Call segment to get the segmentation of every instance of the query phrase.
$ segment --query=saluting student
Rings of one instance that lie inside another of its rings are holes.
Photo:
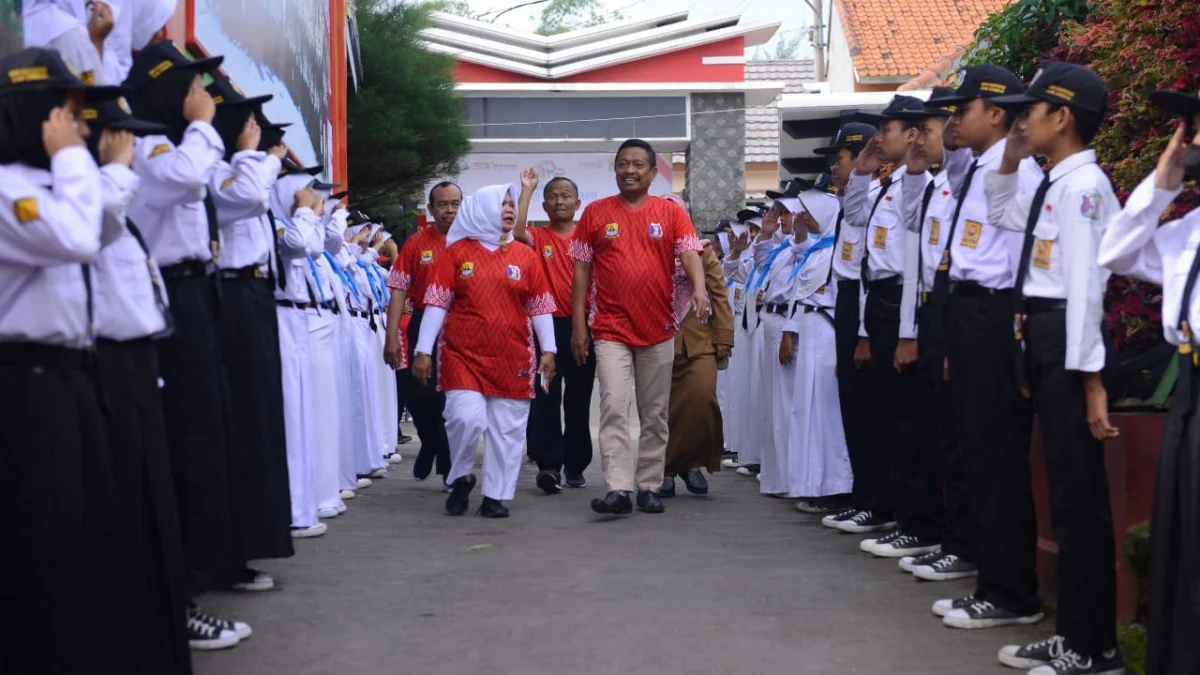
[[[1014,74],[994,65],[969,66],[953,96],[929,99],[930,106],[954,105],[955,148],[946,145],[946,171],[957,200],[948,231],[948,246],[929,301],[946,306],[947,363],[956,441],[964,450],[955,456],[946,471],[963,476],[968,520],[976,530],[971,539],[976,543],[977,585],[973,597],[938,600],[933,609],[949,627],[974,628],[1033,623],[1042,619],[1037,592],[1036,561],[1036,530],[1029,461],[1032,407],[1019,388],[1012,336],[1013,287],[1022,244],[1022,234],[996,226],[991,219],[984,190],[985,176],[1000,166],[1014,114],[992,103],[992,99],[1025,91]],[[1018,193],[1034,194],[1044,175],[1032,158],[1024,159],[1018,173]]]
[[[271,95],[248,98],[226,77],[217,75],[207,89],[217,106],[213,124],[226,149],[208,183],[219,231],[219,268],[222,296],[219,310],[221,347],[229,384],[229,435],[234,522],[246,560],[290,557],[294,552],[291,535],[278,321],[275,311],[274,291],[280,279],[273,227],[266,215],[271,187],[277,179],[286,147],[280,144],[267,151],[259,150],[262,132],[254,116],[254,107],[271,100]],[[275,587],[270,573],[246,568],[236,590],[265,591]]]
[[[757,366],[762,346],[762,332],[759,303],[750,288],[751,274],[755,266],[752,244],[758,238],[765,209],[757,206],[738,211],[737,249],[739,259],[725,267],[726,278],[735,281],[733,291],[735,318],[735,343],[739,348],[733,351],[730,368],[734,371],[732,388],[735,393],[737,422],[731,431],[732,444],[737,450],[737,459],[724,459],[721,466],[736,470],[737,475],[756,477],[761,469],[762,455],[762,437],[766,432],[757,419],[763,403],[757,385]]]
[[[1007,646],[1000,651],[1000,661],[1016,667],[1032,667],[1032,675],[1122,674],[1125,665],[1116,647],[1116,582],[1113,561],[1115,545],[1103,442],[1118,433],[1108,422],[1107,397],[1100,376],[1106,353],[1102,332],[1104,294],[1110,273],[1096,261],[1106,224],[1121,208],[1107,177],[1088,145],[1106,116],[1108,90],[1094,71],[1073,64],[1050,62],[1040,70],[1024,94],[995,98],[994,103],[1021,113],[1009,136],[1001,165],[984,179],[990,215],[997,226],[1025,233],[1014,289],[1014,339],[1025,347],[1020,368],[1030,387],[1044,443],[1052,522],[1058,547],[1059,587],[1056,636],[1024,646]],[[1018,194],[1019,162],[1032,154],[1046,157],[1052,166],[1034,194]]]
[[[0,60],[0,438],[0,505],[11,520],[0,567],[5,584],[0,610],[0,647],[5,672],[71,674],[128,672],[126,602],[121,571],[123,540],[112,533],[113,524],[127,525],[119,515],[113,484],[113,457],[108,447],[89,350],[94,346],[94,290],[87,261],[100,250],[103,206],[100,175],[86,148],[75,116],[82,108],[84,83],[74,76],[55,51],[27,49]],[[100,622],[89,608],[100,608],[106,619]]]
[[[1200,512],[1197,508],[1197,492],[1200,488],[1196,410],[1200,400],[1200,369],[1197,365],[1200,342],[1192,327],[1200,324],[1200,295],[1195,286],[1200,273],[1200,209],[1160,226],[1160,218],[1182,190],[1184,180],[1200,183],[1200,97],[1172,91],[1155,91],[1150,102],[1182,119],[1153,173],[1135,189],[1120,212],[1110,220],[1100,246],[1099,262],[1111,271],[1163,285],[1163,327],[1165,340],[1178,346],[1179,377],[1165,431],[1158,466],[1152,520],[1155,524],[1150,546],[1150,575],[1146,672],[1167,675],[1185,675],[1200,671],[1200,647],[1195,639],[1200,632],[1200,581],[1195,572],[1200,566]]]
[[[511,184],[484,187],[466,200],[447,239],[447,248],[428,281],[425,316],[414,352],[413,376],[424,385],[432,375],[432,344],[442,334],[438,388],[447,394],[446,425],[454,460],[448,480],[453,488],[444,505],[448,515],[463,515],[469,507],[469,495],[476,483],[473,469],[480,437],[484,440],[483,500],[478,515],[490,518],[507,518],[510,510],[501,503],[513,499],[521,464],[529,406],[536,377],[548,382],[554,377],[556,344],[551,317],[555,303],[537,257],[527,246],[509,244],[516,219],[515,190]],[[535,331],[542,350],[540,361],[531,348]]]
[[[872,422],[868,405],[869,374],[855,365],[854,354],[858,343],[859,321],[862,289],[860,284],[863,230],[845,226],[844,197],[838,197],[842,204],[834,230],[835,245],[826,280],[837,288],[834,316],[837,363],[839,408],[854,480],[851,494],[797,501],[797,510],[812,513],[828,513],[822,519],[822,525],[832,528],[866,510],[875,508],[881,488],[878,473],[871,461],[868,431]],[[878,131],[874,126],[859,122],[847,122],[840,127],[832,145],[815,149],[815,153],[829,158],[832,185],[843,193],[858,156]]]
[[[737,469],[742,455],[744,432],[743,418],[747,413],[744,392],[746,388],[745,375],[747,354],[751,351],[748,342],[738,342],[739,338],[748,341],[749,332],[743,324],[745,307],[744,286],[752,261],[752,255],[749,250],[751,238],[748,227],[742,220],[758,216],[757,211],[741,210],[733,220],[729,221],[727,244],[723,243],[725,253],[722,263],[722,271],[726,280],[728,301],[731,306],[733,319],[734,341],[738,348],[731,353],[727,368],[718,375],[725,374],[726,390],[723,402],[725,446],[727,458],[722,461],[722,467]]]

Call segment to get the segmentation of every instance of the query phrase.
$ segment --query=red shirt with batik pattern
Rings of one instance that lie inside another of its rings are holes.
[[[424,299],[425,305],[448,309],[438,349],[439,391],[472,390],[487,396],[521,399],[533,399],[537,360],[531,316],[554,313],[554,300],[536,253],[522,245],[505,245],[492,252],[475,240],[462,240],[449,247],[435,265]]]
[[[679,327],[673,307],[675,258],[686,250],[699,251],[703,248],[688,215],[680,206],[659,197],[651,196],[640,206],[634,209],[618,195],[596,201],[586,207],[576,227],[569,252],[573,259],[591,263],[594,286],[594,314],[590,323],[594,340],[607,340],[638,348],[656,345],[672,338]]]
[[[415,310],[423,310],[425,306],[425,293],[429,278],[436,264],[446,249],[446,235],[439,232],[432,226],[418,232],[406,240],[390,272],[387,282],[388,287],[397,290],[405,291]]]
[[[555,318],[569,318],[572,314],[572,287],[574,275],[574,261],[568,253],[572,239],[571,235],[563,236],[549,226],[526,229],[530,245],[541,258],[549,285],[556,302]],[[588,302],[590,307],[594,299],[590,293]]]

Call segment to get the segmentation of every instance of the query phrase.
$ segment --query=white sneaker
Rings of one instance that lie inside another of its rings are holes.
[[[353,499],[357,496],[355,490],[344,489],[340,491],[340,498],[344,501]]]
[[[368,476],[374,479],[381,479],[387,476],[388,472],[386,468],[380,468],[371,472]]]
[[[318,510],[318,519],[328,519],[337,517],[340,514],[336,507],[328,507],[326,508],[322,508]]]
[[[247,580],[234,585],[233,590],[245,592],[261,592],[271,590],[275,587],[273,577],[268,573],[247,568],[247,572],[252,573],[247,576]]]
[[[736,471],[737,474],[746,477],[750,477],[756,475],[753,471],[745,466],[739,465]]]
[[[310,538],[322,536],[327,532],[327,526],[323,523],[318,523],[310,527],[293,527],[291,530],[291,536],[294,538]]]
[[[373,483],[370,478],[363,477],[357,479],[356,486],[359,489],[365,489],[371,487]]]
[[[387,462],[392,465],[401,463],[403,461],[403,457],[397,451],[387,457]]]
[[[721,464],[723,468],[736,469],[742,466],[736,460],[732,459],[724,459]]]
[[[337,513],[340,515],[345,513],[348,509],[348,507],[343,503],[344,504],[340,504],[336,507],[337,509]]]

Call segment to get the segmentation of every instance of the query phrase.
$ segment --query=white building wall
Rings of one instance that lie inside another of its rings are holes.
[[[848,43],[836,3],[831,3],[832,9],[829,20],[832,28],[830,35],[830,43],[827,55],[827,67],[831,93],[846,93],[855,91],[855,76]]]

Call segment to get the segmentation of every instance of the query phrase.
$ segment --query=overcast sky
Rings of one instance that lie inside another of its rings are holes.
[[[643,18],[681,10],[689,10],[691,18],[702,18],[740,11],[744,21],[766,21],[780,19],[778,13],[781,6],[790,5],[792,9],[788,17],[784,18],[778,34],[765,48],[772,49],[780,34],[787,33],[783,37],[794,39],[797,33],[812,24],[812,11],[802,2],[781,2],[777,0],[602,0],[601,4],[609,11],[619,10],[626,18]],[[541,9],[539,4],[530,7],[514,10],[501,17],[498,23],[515,28],[533,30],[538,26]],[[467,0],[473,10],[486,11],[514,6],[528,0]],[[811,55],[811,48],[806,38],[802,38],[800,58]],[[751,58],[754,50],[748,49],[746,55]]]

